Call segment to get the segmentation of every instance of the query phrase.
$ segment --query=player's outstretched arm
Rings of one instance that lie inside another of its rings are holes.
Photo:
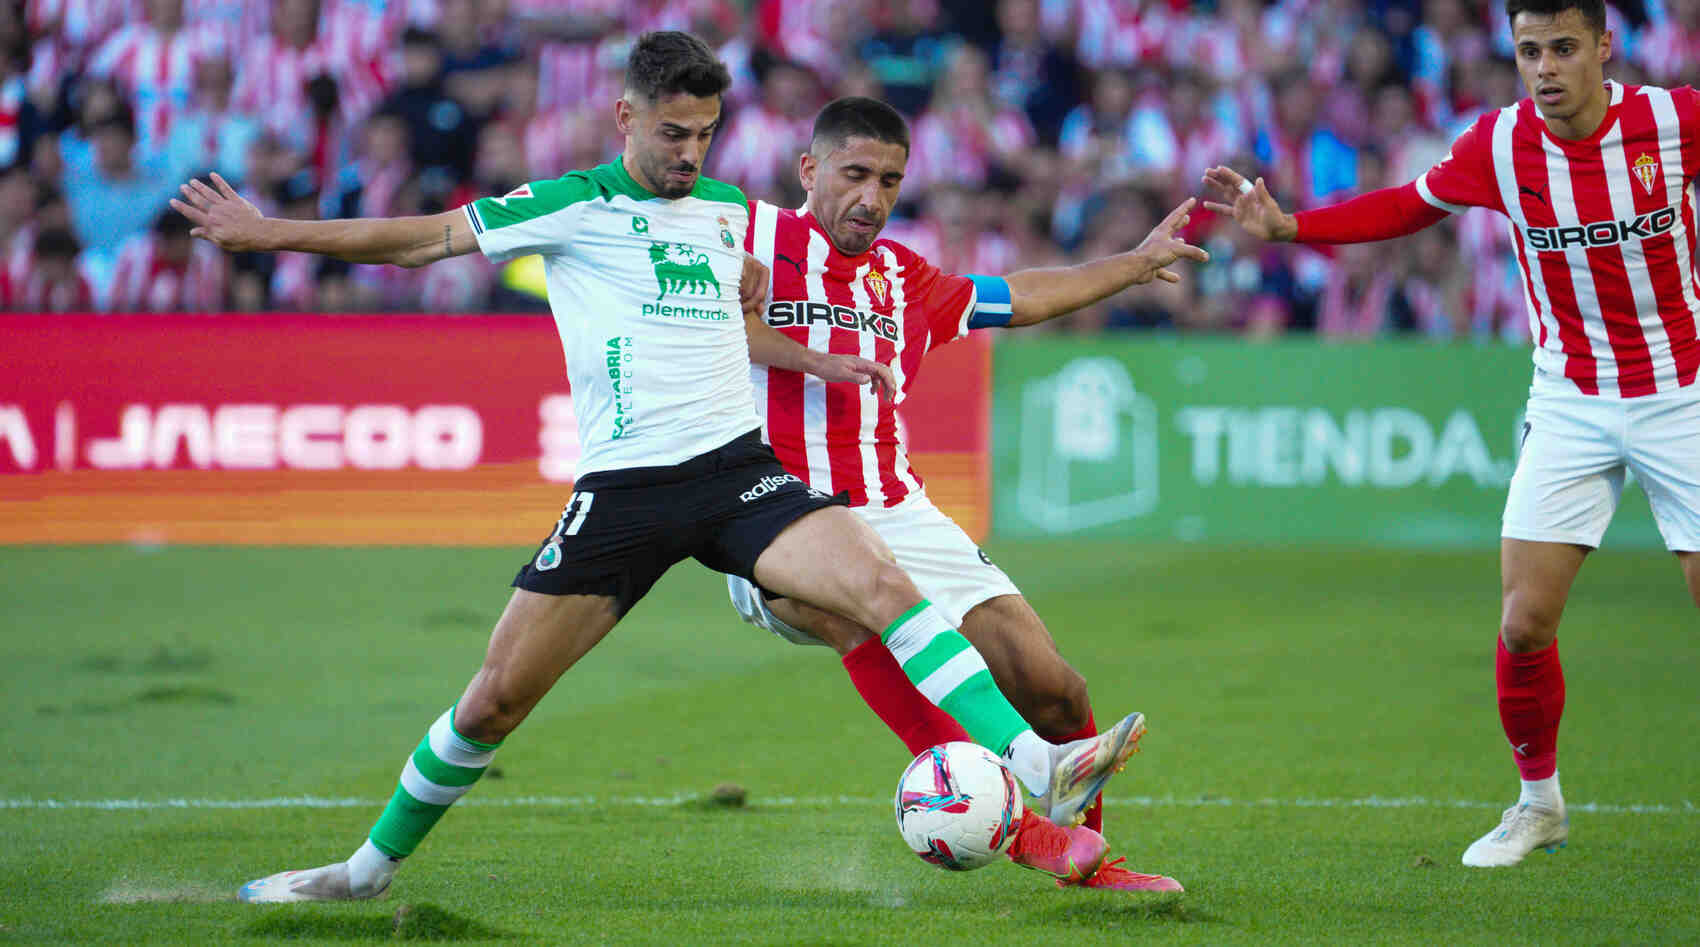
[[[1072,266],[1021,270],[1004,277],[1010,289],[1011,326],[1033,325],[1075,311],[1132,286],[1158,279],[1171,283],[1180,281],[1180,276],[1168,267],[1183,259],[1202,263],[1210,259],[1207,252],[1182,240],[1177,233],[1186,226],[1196,200],[1190,198],[1171,211],[1134,250]]]
[[[1264,180],[1259,176],[1254,183],[1227,166],[1217,166],[1206,170],[1203,181],[1231,203],[1207,201],[1203,205],[1206,209],[1232,218],[1249,233],[1261,239],[1276,241],[1291,241],[1296,237],[1298,230],[1296,219],[1283,211],[1267,190]]]
[[[751,363],[815,375],[826,382],[865,384],[872,385],[881,399],[895,400],[898,394],[894,374],[888,365],[854,356],[823,353],[797,343],[778,330],[766,324],[757,312],[746,310],[745,319]]]
[[[266,218],[215,172],[210,185],[196,178],[181,186],[182,198],[171,200],[171,206],[192,222],[191,236],[203,238],[229,252],[261,252],[296,251],[325,255],[355,263],[416,267],[476,250],[476,239],[464,212],[457,210],[429,216],[377,219],[310,221]]]
[[[1417,182],[1375,190],[1336,204],[1292,214],[1284,213],[1269,193],[1261,177],[1253,183],[1226,166],[1216,166],[1205,173],[1204,182],[1233,201],[1232,205],[1206,200],[1204,208],[1233,218],[1245,231],[1265,240],[1326,244],[1374,242],[1408,235],[1443,220],[1456,206],[1439,206],[1422,197]]]

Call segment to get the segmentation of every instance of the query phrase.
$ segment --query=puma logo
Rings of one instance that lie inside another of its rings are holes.
[[[1544,205],[1548,204],[1543,190],[1534,188],[1527,186],[1519,186],[1519,193],[1530,195]]]
[[[799,276],[805,275],[806,271],[803,263],[793,259],[782,253],[776,253],[775,256],[776,261],[783,261],[792,265],[795,269]]]
[[[1531,744],[1528,742],[1525,743],[1514,745],[1513,749],[1516,754],[1520,756],[1527,756],[1527,747]]]

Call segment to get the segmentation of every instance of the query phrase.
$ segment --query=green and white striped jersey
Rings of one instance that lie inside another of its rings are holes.
[[[604,470],[674,464],[710,450],[760,426],[750,381],[748,344],[738,295],[748,214],[745,196],[735,187],[700,176],[690,195],[672,200],[657,197],[632,180],[618,159],[602,166],[524,185],[504,196],[478,199],[465,207],[481,251],[495,263],[536,252],[544,260],[548,297],[564,350],[581,446],[578,475]]]

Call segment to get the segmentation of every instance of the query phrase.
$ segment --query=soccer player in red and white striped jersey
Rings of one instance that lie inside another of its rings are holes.
[[[808,200],[799,210],[752,202],[745,249],[771,269],[771,298],[763,317],[747,316],[756,395],[766,437],[787,471],[824,493],[848,493],[850,507],[883,538],[898,562],[976,645],[999,688],[1043,738],[1060,743],[1096,734],[1084,679],[1061,658],[1046,627],[1018,590],[958,526],[933,506],[911,465],[893,404],[870,389],[819,385],[793,366],[779,367],[767,354],[801,344],[813,355],[854,355],[890,366],[900,393],[909,388],[930,351],[976,328],[1035,324],[1074,311],[1135,284],[1180,278],[1167,268],[1179,260],[1207,260],[1207,254],[1176,236],[1194,202],[1179,206],[1133,251],[1069,267],[1023,270],[1004,277],[948,275],[903,244],[879,236],[899,192],[909,155],[909,128],[895,108],[873,99],[850,96],[828,104],[815,119],[811,144],[797,166]],[[790,599],[771,600],[751,582],[729,579],[733,602],[745,619],[798,644],[826,644],[838,651],[860,695],[913,748],[931,745],[913,686],[874,632]],[[1126,890],[1180,890],[1172,878],[1135,873],[1112,863],[1087,878],[1058,879],[1069,884]],[[1097,830],[1101,818],[1095,806],[1086,825]],[[929,678],[919,688],[931,697]]]
[[[1602,78],[1614,44],[1601,0],[1508,0],[1506,10],[1514,36],[1516,65],[1531,98],[1481,117],[1457,139],[1447,157],[1413,182],[1293,216],[1282,212],[1260,179],[1254,184],[1224,166],[1207,171],[1204,181],[1232,196],[1233,204],[1205,203],[1262,238],[1322,243],[1365,242],[1409,234],[1469,206],[1490,208],[1509,217],[1528,309],[1535,365],[1519,462],[1509,488],[1502,530],[1502,612],[1495,668],[1500,716],[1524,784],[1501,824],[1465,850],[1463,864],[1480,867],[1514,865],[1535,848],[1554,850],[1567,840],[1568,822],[1556,770],[1556,740],[1565,694],[1555,635],[1571,586],[1587,553],[1599,545],[1629,471],[1643,484],[1667,547],[1676,554],[1692,597],[1700,605],[1700,365],[1700,284],[1695,277],[1696,217],[1690,188],[1700,170],[1700,92],[1625,85]]]

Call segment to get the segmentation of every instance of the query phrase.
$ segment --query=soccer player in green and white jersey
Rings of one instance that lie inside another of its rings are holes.
[[[584,452],[572,497],[546,540],[514,580],[515,591],[493,630],[486,658],[456,704],[438,718],[406,762],[396,792],[361,846],[347,861],[260,878],[241,887],[241,900],[267,903],[376,897],[445,811],[479,779],[503,741],[572,665],[597,643],[670,566],[686,557],[878,630],[891,648],[920,654],[946,709],[1006,757],[1044,814],[1071,823],[1126,760],[1144,729],[1142,715],[1130,714],[1103,735],[1055,747],[1039,738],[997,690],[983,660],[894,563],[880,538],[841,504],[787,473],[762,441],[750,383],[744,317],[731,287],[744,283],[747,204],[738,189],[698,176],[718,124],[729,73],[701,41],[680,32],[644,34],[633,48],[615,117],[627,143],[620,159],[438,215],[378,220],[289,221],[264,218],[221,179],[188,182],[173,206],[194,224],[193,234],[232,252],[289,250],[325,254],[353,262],[418,266],[478,249],[495,262],[534,252],[543,256],[552,311],[562,339]],[[799,347],[767,359],[836,382],[889,381],[885,368],[857,357],[824,355]],[[1055,828],[1048,856],[1060,864],[1071,857],[1070,831]],[[765,297],[765,279],[756,279],[751,297]]]

